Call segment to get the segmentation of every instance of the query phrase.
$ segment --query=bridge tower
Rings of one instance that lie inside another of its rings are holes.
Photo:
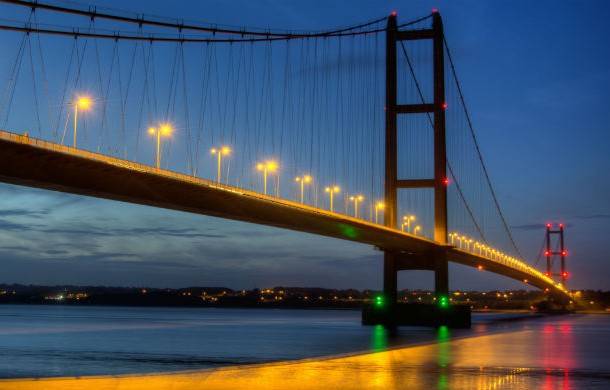
[[[546,268],[546,272],[547,276],[560,276],[562,284],[565,286],[569,275],[566,269],[566,265],[565,261],[567,256],[567,250],[565,249],[564,232],[564,225],[560,222],[557,229],[553,229],[553,224],[547,223],[546,227],[545,244],[545,253],[547,267]],[[559,256],[560,260],[560,272],[558,275],[554,275],[552,269],[553,257]],[[555,252],[552,248],[551,235],[559,235],[559,250]]]
[[[447,189],[445,119],[444,43],[442,18],[437,11],[432,14],[432,29],[398,31],[396,12],[388,16],[386,35],[386,70],[385,135],[385,202],[386,206],[385,225],[392,228],[397,228],[397,193],[399,189],[430,188],[434,189],[434,240],[442,244],[447,244]],[[434,177],[427,179],[410,179],[398,178],[397,171],[397,115],[419,114],[433,114],[434,134]],[[433,64],[434,101],[430,103],[412,104],[400,104],[397,100],[397,43],[401,41],[420,40],[432,40]],[[435,291],[437,296],[448,295],[448,263],[445,249],[427,255],[428,261],[411,261],[408,254],[401,254],[388,251],[384,252],[384,295],[390,304],[394,305],[397,300],[397,272],[402,269],[421,269],[424,263],[424,269],[432,269],[435,273]]]

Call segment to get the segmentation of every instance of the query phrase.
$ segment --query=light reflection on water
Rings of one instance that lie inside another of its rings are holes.
[[[209,311],[162,309],[131,309],[107,308],[103,315],[96,309],[69,310],[61,315],[44,314],[44,309],[0,308],[0,318],[7,327],[0,328],[0,371],[5,377],[18,368],[24,376],[33,376],[129,373],[209,368],[207,370],[163,375],[87,378],[78,380],[54,379],[32,382],[26,380],[0,381],[0,389],[64,389],[68,388],[149,389],[289,389],[311,388],[330,389],[368,388],[401,389],[481,389],[534,388],[549,389],[610,388],[610,346],[606,341],[610,336],[610,316],[561,316],[513,322],[496,322],[487,317],[478,317],[472,330],[409,328],[388,329],[382,326],[361,327],[358,312],[259,310]],[[221,365],[307,358],[307,360],[215,368]],[[19,328],[38,329],[24,336],[15,331]],[[333,358],[311,359],[333,353],[349,354]],[[41,365],[42,361],[55,369],[50,371]],[[363,354],[353,354],[359,351],[370,351]],[[64,324],[68,330],[61,334]]]
[[[378,352],[387,349],[388,345],[389,334],[390,330],[382,324],[372,326],[372,337],[371,350],[374,352]]]
[[[448,326],[441,326],[437,329],[438,363],[439,369],[437,389],[443,390],[448,388],[447,368],[451,361],[450,352],[450,332]]]

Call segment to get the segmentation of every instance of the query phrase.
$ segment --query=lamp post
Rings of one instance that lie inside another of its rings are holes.
[[[77,97],[74,103],[74,113],[73,136],[73,147],[76,148],[77,146],[77,131],[78,117],[79,109],[83,111],[88,111],[91,107],[93,103],[91,98],[85,96]]]
[[[161,145],[161,137],[168,137],[172,134],[173,130],[172,126],[168,123],[163,123],[156,127],[150,127],[148,130],[149,135],[156,137],[156,168],[160,170],[161,157],[160,153]]]
[[[262,163],[258,163],[256,167],[258,171],[262,172],[263,176],[263,181],[264,193],[266,196],[267,192],[267,177],[269,173],[273,173],[276,172],[279,167],[277,163],[278,162],[276,162],[272,160],[268,160],[268,161]]]
[[[375,205],[375,223],[379,223],[378,220],[378,213],[380,209],[382,212],[385,208],[385,204],[382,202],[377,202]]]
[[[330,201],[330,211],[333,212],[333,199],[335,194],[340,193],[340,187],[336,185],[334,185],[325,188],[325,192],[329,193]]]
[[[413,232],[414,235],[418,235],[418,232],[421,230],[421,226],[418,225],[414,227]]]
[[[455,239],[457,235],[458,234],[454,232],[449,234],[450,242],[451,245],[455,245]]]
[[[408,227],[407,228],[407,232],[411,233],[411,228],[410,226],[411,222],[415,221],[416,219],[417,218],[413,215],[406,215],[408,216],[403,216],[403,223],[401,226],[401,227],[404,232],[404,226]]]
[[[212,148],[211,150],[211,154],[213,155],[217,155],[217,182],[221,184],[221,172],[222,156],[229,156],[232,151],[230,147],[226,146],[221,146],[223,147],[216,148]]]
[[[359,202],[361,202],[364,200],[364,196],[362,195],[353,195],[355,196],[350,196],[349,200],[353,202],[354,202],[354,217],[357,218],[358,218],[359,205]]]
[[[304,175],[295,178],[295,181],[300,184],[300,201],[303,205],[304,201],[304,188],[305,184],[310,184],[312,181],[312,177],[309,175]]]

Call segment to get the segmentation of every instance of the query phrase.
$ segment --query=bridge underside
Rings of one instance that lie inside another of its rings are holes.
[[[371,245],[394,254],[396,259],[396,270],[407,269],[435,269],[437,259],[454,262],[473,267],[482,266],[485,270],[521,281],[527,280],[532,285],[565,297],[564,293],[553,284],[528,272],[448,246],[443,246],[425,238],[408,234],[376,224],[285,200],[229,186],[219,185],[215,182],[135,163],[129,161],[80,150],[7,132],[0,130],[0,181],[13,184],[182,211],[299,231]]]

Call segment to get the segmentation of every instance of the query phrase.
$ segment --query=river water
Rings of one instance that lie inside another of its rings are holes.
[[[440,389],[443,383],[451,388],[451,378],[481,376],[503,378],[505,384],[520,383],[524,386],[567,389],[572,388],[610,388],[610,315],[576,315],[537,317],[511,321],[515,314],[475,314],[473,328],[469,330],[458,330],[403,327],[390,331],[380,326],[368,327],[360,325],[360,312],[345,310],[298,310],[104,307],[70,306],[0,305],[0,378],[15,378],[131,374],[180,371],[340,355],[349,356],[384,351],[395,356],[410,356],[414,358],[399,358],[400,365],[392,368],[424,377],[422,383],[435,383]],[[521,382],[507,381],[516,376]],[[373,353],[369,356],[387,356]]]

